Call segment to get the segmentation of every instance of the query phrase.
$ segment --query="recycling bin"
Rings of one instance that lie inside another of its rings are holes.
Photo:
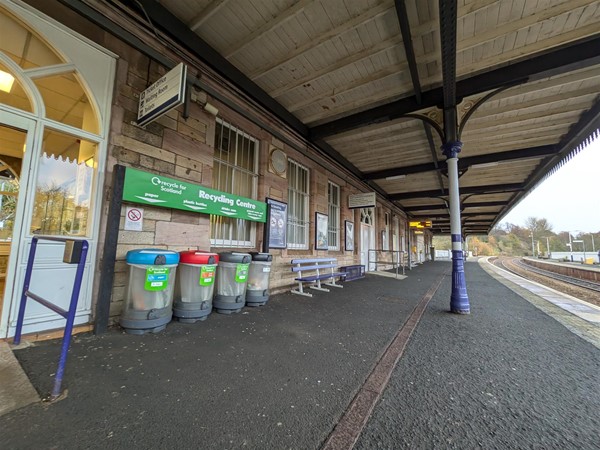
[[[120,324],[127,333],[134,334],[157,333],[163,330],[167,323],[171,321],[176,271],[179,260],[179,253],[173,251],[158,249],[141,249],[129,251],[126,256],[126,261],[129,266],[129,276],[124,307],[120,320]]]
[[[199,251],[182,251],[180,256],[173,308],[173,316],[182,323],[194,323],[200,320],[205,320],[212,311],[212,301],[214,289],[216,271],[219,258],[219,254]]]
[[[269,284],[272,260],[272,255],[268,253],[251,253],[252,260],[250,264],[248,278],[246,296],[246,305],[251,307],[264,305],[269,300]]]
[[[229,252],[219,253],[219,260],[216,279],[216,292],[213,303],[213,307],[218,313],[225,314],[240,312],[245,305],[245,301],[248,273],[251,260],[251,255],[247,253]]]

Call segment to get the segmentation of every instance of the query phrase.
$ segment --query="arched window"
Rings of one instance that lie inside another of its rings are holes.
[[[0,109],[4,106],[29,113],[41,127],[43,131],[34,148],[24,149],[15,157],[23,161],[30,156],[33,169],[35,192],[28,198],[33,204],[29,226],[30,233],[91,236],[89,224],[93,208],[93,197],[95,170],[97,166],[101,124],[100,118],[75,64],[57,51],[26,24],[4,8],[0,7],[0,27],[11,39],[0,39]],[[0,158],[9,156],[2,152]],[[19,172],[22,164],[19,160]]]
[[[0,27],[3,31],[3,35],[11,39],[0,39],[0,103],[25,111],[42,115],[47,119],[95,134],[99,134],[100,126],[99,118],[74,64],[63,57],[25,24],[5,9],[0,6]],[[36,102],[30,98],[20,80],[32,82],[41,98],[39,109],[32,107]]]
[[[372,226],[374,223],[373,219],[374,213],[374,209],[372,208],[361,208],[361,220],[360,218],[361,223]]]

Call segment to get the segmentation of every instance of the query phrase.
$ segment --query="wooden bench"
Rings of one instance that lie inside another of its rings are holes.
[[[290,262],[292,266],[291,270],[297,274],[298,288],[290,290],[292,293],[312,297],[312,293],[308,293],[303,290],[303,283],[308,282],[313,284],[309,288],[327,292],[331,291],[322,285],[342,288],[343,286],[335,282],[335,278],[347,276],[347,272],[338,272],[334,270],[337,268],[337,260],[334,258],[313,258],[311,259],[294,259]],[[331,282],[325,283],[321,283],[322,280],[332,280]]]

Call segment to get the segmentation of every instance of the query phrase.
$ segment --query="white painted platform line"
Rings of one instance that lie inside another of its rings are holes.
[[[561,293],[551,288],[542,285],[536,282],[524,279],[509,272],[490,263],[485,259],[486,263],[495,271],[503,277],[562,309],[571,313],[591,323],[600,324],[600,307],[587,303],[567,294]]]
[[[384,271],[369,271],[368,274],[381,276],[391,278],[395,278],[399,280],[401,280],[407,278],[407,276],[400,274],[396,275],[395,273],[391,273]]]
[[[9,346],[6,342],[0,340],[0,416],[12,411],[36,402],[41,401],[35,389],[24,372]]]

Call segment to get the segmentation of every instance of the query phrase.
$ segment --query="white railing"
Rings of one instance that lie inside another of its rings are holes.
[[[371,268],[373,264],[376,272],[381,264],[383,266],[383,270],[387,270],[391,269],[395,270],[396,278],[399,274],[399,268],[402,268],[402,275],[405,275],[405,268],[407,264],[406,259],[406,252],[402,251],[372,249],[368,249],[368,267]]]

